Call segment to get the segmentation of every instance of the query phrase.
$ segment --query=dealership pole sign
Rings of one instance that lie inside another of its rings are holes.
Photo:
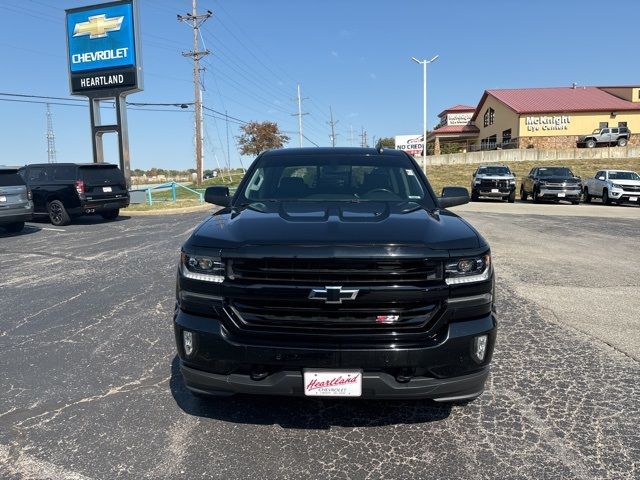
[[[137,30],[137,9],[133,0],[125,0],[71,9],[66,10],[66,30],[71,94],[84,95],[91,92],[105,90],[116,90],[122,92],[132,92],[142,90],[142,80],[139,41]]]
[[[126,108],[126,95],[142,90],[142,67],[140,55],[137,14],[138,10],[136,0],[121,0],[107,3],[76,8],[66,10],[66,33],[70,91],[72,95],[83,95],[89,99],[93,154],[93,162],[98,163],[104,162],[103,137],[104,133],[117,133],[119,162],[128,186],[130,185],[130,160]],[[102,124],[100,118],[100,101],[114,100],[116,111],[116,124]]]

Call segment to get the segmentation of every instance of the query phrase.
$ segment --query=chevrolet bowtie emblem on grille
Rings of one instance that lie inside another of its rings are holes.
[[[354,300],[357,296],[360,290],[356,289],[344,289],[340,286],[328,286],[323,289],[312,289],[308,298],[316,300],[324,300],[328,304],[341,304],[345,300]]]
[[[108,32],[120,30],[124,17],[122,16],[110,18],[106,18],[106,14],[101,14],[89,17],[87,22],[77,23],[74,28],[73,36],[76,37],[88,35],[90,39],[93,39],[106,37]]]

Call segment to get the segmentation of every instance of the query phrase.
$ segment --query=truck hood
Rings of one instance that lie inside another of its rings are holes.
[[[267,203],[254,203],[242,209],[227,208],[215,214],[199,226],[184,247],[235,248],[250,245],[414,245],[437,249],[473,249],[487,244],[472,227],[458,216],[446,210],[437,210],[430,212],[414,202],[367,202],[355,203],[333,202],[271,202]]]

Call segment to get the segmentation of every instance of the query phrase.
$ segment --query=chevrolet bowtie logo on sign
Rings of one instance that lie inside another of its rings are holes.
[[[93,39],[106,37],[108,32],[121,30],[120,29],[125,16],[121,16],[112,18],[107,18],[105,14],[90,16],[86,22],[76,23],[73,34],[74,37],[89,35],[89,39]]]
[[[323,289],[312,289],[308,298],[310,299],[323,301],[328,304],[340,304],[345,300],[355,300],[359,292],[359,289],[344,289],[340,286],[328,286]]]

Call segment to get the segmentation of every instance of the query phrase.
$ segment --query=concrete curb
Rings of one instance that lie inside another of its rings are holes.
[[[134,216],[158,216],[179,214],[186,213],[210,211],[213,213],[215,206],[207,204],[197,206],[177,208],[171,209],[163,209],[143,211],[130,211],[126,209],[121,210],[121,215]]]

